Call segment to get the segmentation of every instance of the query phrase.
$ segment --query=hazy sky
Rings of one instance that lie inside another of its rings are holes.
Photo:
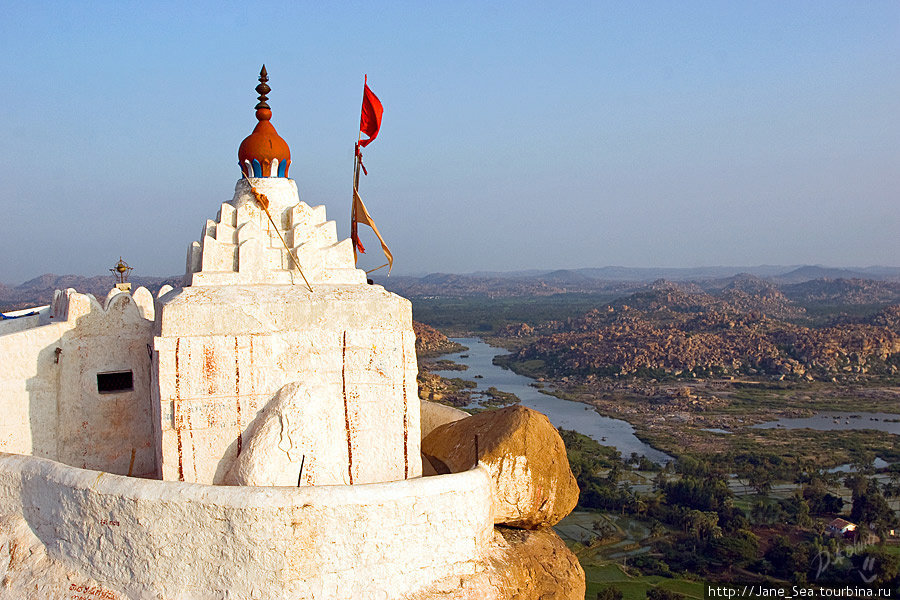
[[[690,266],[821,263],[835,266],[900,265],[900,1],[729,2],[451,2],[339,3],[340,9],[296,2],[6,2],[0,24],[2,211],[0,218],[0,282],[18,283],[42,273],[102,274],[122,255],[141,275],[181,274],[187,247],[234,191],[237,145],[253,129],[256,77],[263,61],[269,69],[273,123],[292,148],[292,173],[307,204],[325,204],[342,237],[348,236],[352,166],[364,73],[385,106],[381,135],[365,152],[369,172],[359,189],[393,252],[396,274],[600,266]],[[374,255],[363,266],[381,264]]]

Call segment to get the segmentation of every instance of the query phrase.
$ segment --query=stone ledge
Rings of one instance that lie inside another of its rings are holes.
[[[210,335],[235,335],[278,332],[291,329],[306,330],[327,322],[340,322],[340,327],[347,330],[397,329],[398,323],[411,325],[412,313],[411,302],[376,285],[341,285],[317,283],[312,293],[303,285],[255,285],[215,287],[187,287],[167,294],[157,308],[157,335],[168,337],[194,335],[198,330]],[[235,314],[235,306],[246,312],[249,306],[253,314]]]

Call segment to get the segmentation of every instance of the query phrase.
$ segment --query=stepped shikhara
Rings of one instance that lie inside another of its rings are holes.
[[[288,178],[291,150],[273,127],[265,68],[258,84],[257,126],[239,148],[240,177],[232,195],[189,248],[184,286],[158,292],[113,290],[103,302],[71,290],[57,292],[52,305],[11,315],[0,323],[0,410],[0,571],[4,576],[0,598],[253,598],[257,599],[414,598],[575,598],[584,593],[583,572],[549,527],[573,508],[577,492],[559,437],[544,416],[520,408],[472,418],[452,408],[419,401],[410,301],[368,283],[365,272],[356,269],[350,240],[340,241],[323,208],[301,203],[295,182]]]
[[[273,226],[251,192],[251,179],[242,179],[237,182],[233,201],[222,204],[215,221],[208,220],[203,230],[201,240],[192,244],[189,250],[185,285],[202,286],[252,284],[291,284],[303,281],[291,257],[292,251],[310,283],[342,284],[349,285],[366,283],[365,271],[355,269],[352,245],[349,239],[338,241],[335,221],[326,221],[325,206],[311,207],[300,201],[294,180],[281,178],[252,179],[254,189],[268,197],[270,212],[276,221]]]

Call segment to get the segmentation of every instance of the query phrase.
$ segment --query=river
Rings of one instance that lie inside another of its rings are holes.
[[[477,390],[483,391],[493,386],[502,391],[515,394],[523,405],[545,414],[556,427],[577,431],[594,439],[604,445],[613,446],[627,459],[632,453],[645,456],[650,460],[660,464],[670,461],[671,457],[643,442],[634,435],[634,429],[625,421],[602,416],[586,404],[564,400],[542,393],[530,385],[534,380],[492,364],[493,357],[505,352],[501,349],[493,348],[478,338],[455,338],[451,340],[466,346],[469,350],[458,353],[448,354],[443,357],[468,367],[467,371],[434,371],[438,375],[449,378],[460,377],[477,383]]]
[[[854,412],[837,412],[830,411],[817,413],[811,417],[799,418],[782,418],[778,420],[755,425],[752,427],[763,429],[775,428],[798,429],[806,428],[820,431],[862,429],[882,431],[894,434],[900,435],[900,414],[886,413]]]

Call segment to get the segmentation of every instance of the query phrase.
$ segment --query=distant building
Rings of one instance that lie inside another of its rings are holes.
[[[836,518],[826,525],[826,533],[834,537],[853,537],[857,529],[857,525],[841,518]]]

